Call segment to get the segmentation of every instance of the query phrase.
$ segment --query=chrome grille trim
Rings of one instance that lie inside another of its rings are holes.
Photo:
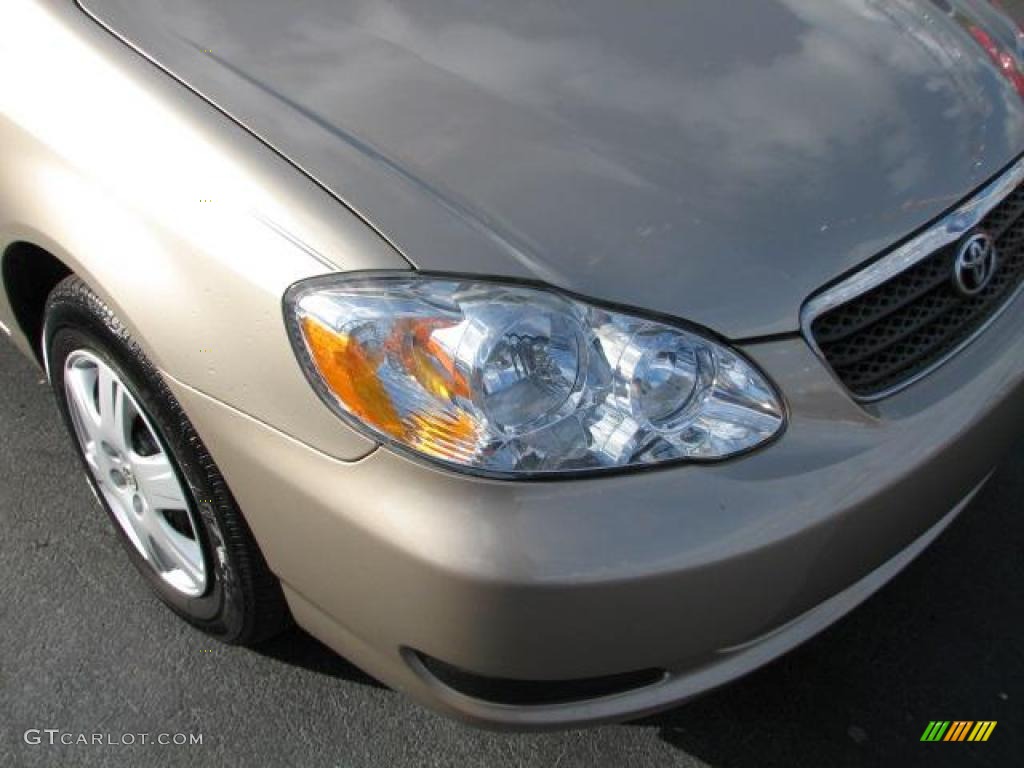
[[[978,224],[1024,182],[1024,158],[1021,158],[999,177],[966,202],[926,230],[865,268],[811,298],[801,310],[800,323],[804,338],[829,371],[834,373],[831,365],[816,341],[812,329],[813,324],[818,317],[872,290],[960,239]],[[873,402],[889,397],[929,375],[958,354],[981,335],[1012,305],[1024,289],[1023,283],[967,338],[929,366],[891,387],[867,396],[849,392],[852,398],[863,403]]]

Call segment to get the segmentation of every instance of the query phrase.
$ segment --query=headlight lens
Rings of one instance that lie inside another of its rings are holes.
[[[773,387],[751,363],[718,342],[688,329],[586,303],[550,290],[496,282],[394,274],[319,278],[293,286],[286,298],[286,315],[292,340],[308,378],[328,405],[348,422],[375,439],[460,470],[496,477],[523,477],[600,471],[683,460],[716,460],[750,450],[774,437],[784,425],[783,406]]]

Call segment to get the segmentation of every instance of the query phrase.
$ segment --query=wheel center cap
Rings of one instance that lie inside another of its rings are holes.
[[[120,489],[135,492],[139,487],[130,466],[124,465],[111,470],[111,478],[116,487]]]
[[[126,465],[127,466],[122,467],[121,471],[124,478],[125,484],[128,489],[134,492],[139,488],[135,477],[130,467]]]

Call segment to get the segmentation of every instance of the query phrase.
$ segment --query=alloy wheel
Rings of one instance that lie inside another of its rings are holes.
[[[147,563],[165,582],[187,597],[201,596],[207,588],[207,567],[189,497],[170,458],[144,410],[117,372],[91,351],[80,349],[72,352],[65,360],[64,383],[75,432],[90,472],[120,527]]]

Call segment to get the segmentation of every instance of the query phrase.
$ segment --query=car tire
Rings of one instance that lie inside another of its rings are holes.
[[[254,645],[287,629],[291,621],[279,581],[274,577],[219,470],[189,420],[161,376],[113,312],[79,277],[69,276],[55,287],[47,299],[42,340],[48,376],[60,410],[93,492],[110,519],[129,556],[152,590],[176,613],[201,630],[228,644]]]

